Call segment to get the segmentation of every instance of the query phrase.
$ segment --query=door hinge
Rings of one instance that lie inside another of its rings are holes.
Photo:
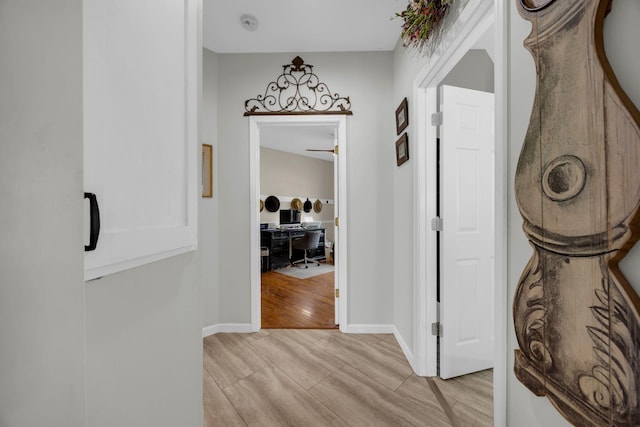
[[[433,113],[431,116],[431,122],[432,126],[439,126],[443,124],[443,113],[441,112],[437,112],[439,113]]]
[[[336,217],[335,220],[335,226],[338,227],[339,227],[339,217]]]
[[[442,336],[442,326],[440,322],[438,321],[439,322],[432,323],[431,327],[432,331],[432,335],[439,337]]]
[[[339,154],[339,149],[338,145],[335,145],[334,148],[334,154],[337,155]]]
[[[338,294],[340,294],[339,289],[335,289],[335,297],[338,298],[339,298],[340,295]]]
[[[442,218],[438,217],[436,217],[431,220],[431,229],[434,231],[442,231],[443,229],[443,222]]]

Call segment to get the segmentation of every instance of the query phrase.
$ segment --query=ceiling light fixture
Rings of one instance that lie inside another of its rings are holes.
[[[242,27],[248,31],[255,31],[258,27],[259,23],[256,17],[250,14],[245,14],[241,15],[240,20]]]

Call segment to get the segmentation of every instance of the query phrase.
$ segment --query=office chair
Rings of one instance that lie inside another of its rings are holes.
[[[305,267],[303,268],[308,268],[308,261],[315,262],[319,267],[320,263],[319,262],[308,258],[308,251],[317,249],[320,239],[322,231],[306,231],[303,237],[296,239],[292,241],[292,249],[304,250],[304,257],[303,259],[292,262],[292,265],[303,262],[304,260]]]

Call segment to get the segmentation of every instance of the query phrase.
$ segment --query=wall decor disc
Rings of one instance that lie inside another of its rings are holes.
[[[297,210],[303,209],[302,208],[302,201],[298,198],[293,198],[291,202],[291,208]]]
[[[316,200],[313,205],[314,211],[316,213],[320,213],[322,210],[322,203],[320,200]]]
[[[265,206],[268,212],[274,212],[278,211],[280,207],[280,203],[279,199],[275,196],[268,196],[265,201]]]

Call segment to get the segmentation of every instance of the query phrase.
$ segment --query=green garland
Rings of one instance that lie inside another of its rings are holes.
[[[411,0],[405,10],[396,14],[396,17],[403,18],[403,22],[401,36],[404,47],[412,47],[421,52],[425,44],[434,31],[438,28],[450,5],[455,0]]]

